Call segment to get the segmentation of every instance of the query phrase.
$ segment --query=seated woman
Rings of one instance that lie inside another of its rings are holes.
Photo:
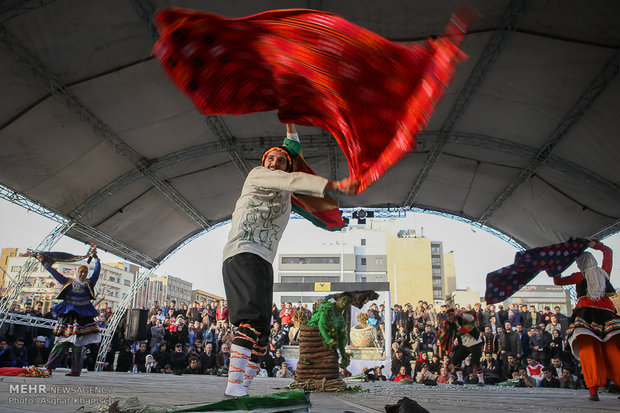
[[[401,366],[401,367],[398,374],[395,376],[394,381],[395,382],[399,382],[404,379],[408,379],[411,380],[411,376],[408,374],[407,374],[405,366]]]
[[[415,362],[414,374],[416,375],[421,371],[423,367],[426,367],[428,370],[430,366],[430,362],[428,358],[428,354],[425,352],[421,352],[420,355],[419,359]]]

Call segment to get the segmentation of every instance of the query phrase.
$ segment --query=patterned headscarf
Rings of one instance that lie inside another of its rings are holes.
[[[576,263],[581,272],[583,273],[587,283],[588,297],[595,301],[599,300],[603,297],[605,290],[606,280],[610,277],[604,270],[599,267],[597,262],[593,255],[589,252],[585,252],[576,258]]]

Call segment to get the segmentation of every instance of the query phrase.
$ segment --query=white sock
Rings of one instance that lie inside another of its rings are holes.
[[[260,365],[252,361],[249,361],[245,372],[243,387],[244,387],[246,391],[246,393],[253,379],[257,374],[260,369]]]
[[[484,378],[482,373],[477,373],[478,381],[479,379],[479,384],[485,384]]]
[[[463,382],[463,374],[461,370],[457,370],[459,371],[456,371],[458,381]]]
[[[243,387],[246,369],[251,355],[251,350],[232,343],[230,351],[230,364],[228,374],[228,380],[227,387],[225,391],[225,395],[237,397],[248,395],[247,388]]]

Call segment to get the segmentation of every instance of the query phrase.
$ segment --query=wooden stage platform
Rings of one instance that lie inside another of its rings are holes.
[[[52,378],[0,377],[0,413],[33,412],[96,412],[98,402],[119,398],[139,397],[139,401],[188,407],[222,400],[227,378],[213,376],[145,374],[97,372],[86,373],[78,378],[66,376],[58,370]],[[587,390],[536,389],[442,385],[431,387],[418,384],[406,385],[390,382],[351,384],[363,386],[364,391],[356,393],[310,393],[311,412],[385,412],[385,404],[394,404],[404,395],[416,401],[431,412],[529,412],[620,412],[620,401],[617,394],[602,392],[598,403],[587,401]],[[290,379],[256,378],[251,388],[251,395],[261,395],[285,391]]]

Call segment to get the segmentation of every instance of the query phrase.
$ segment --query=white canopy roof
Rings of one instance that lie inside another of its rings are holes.
[[[151,19],[155,9],[168,5],[204,9],[234,18],[276,8],[314,8],[334,12],[393,41],[419,41],[442,32],[460,0],[380,1],[338,0],[310,1],[244,0],[224,1],[10,0],[0,3],[0,184],[5,187],[4,198],[15,192],[76,223],[67,234],[150,268],[158,263],[185,240],[229,218],[247,171],[257,164],[264,147],[281,143],[285,129],[273,112],[241,116],[202,116],[168,79],[150,53],[157,37]],[[362,195],[341,198],[342,207],[415,207],[436,210],[471,219],[507,234],[526,247],[539,246],[577,236],[605,237],[620,230],[620,82],[617,76],[620,63],[620,2],[615,0],[543,2],[507,0],[473,0],[473,4],[483,16],[471,28],[462,46],[470,58],[461,66],[426,130],[419,136],[418,147]],[[316,128],[299,128],[306,158],[318,174],[338,180],[348,176],[347,164],[335,141]]]

